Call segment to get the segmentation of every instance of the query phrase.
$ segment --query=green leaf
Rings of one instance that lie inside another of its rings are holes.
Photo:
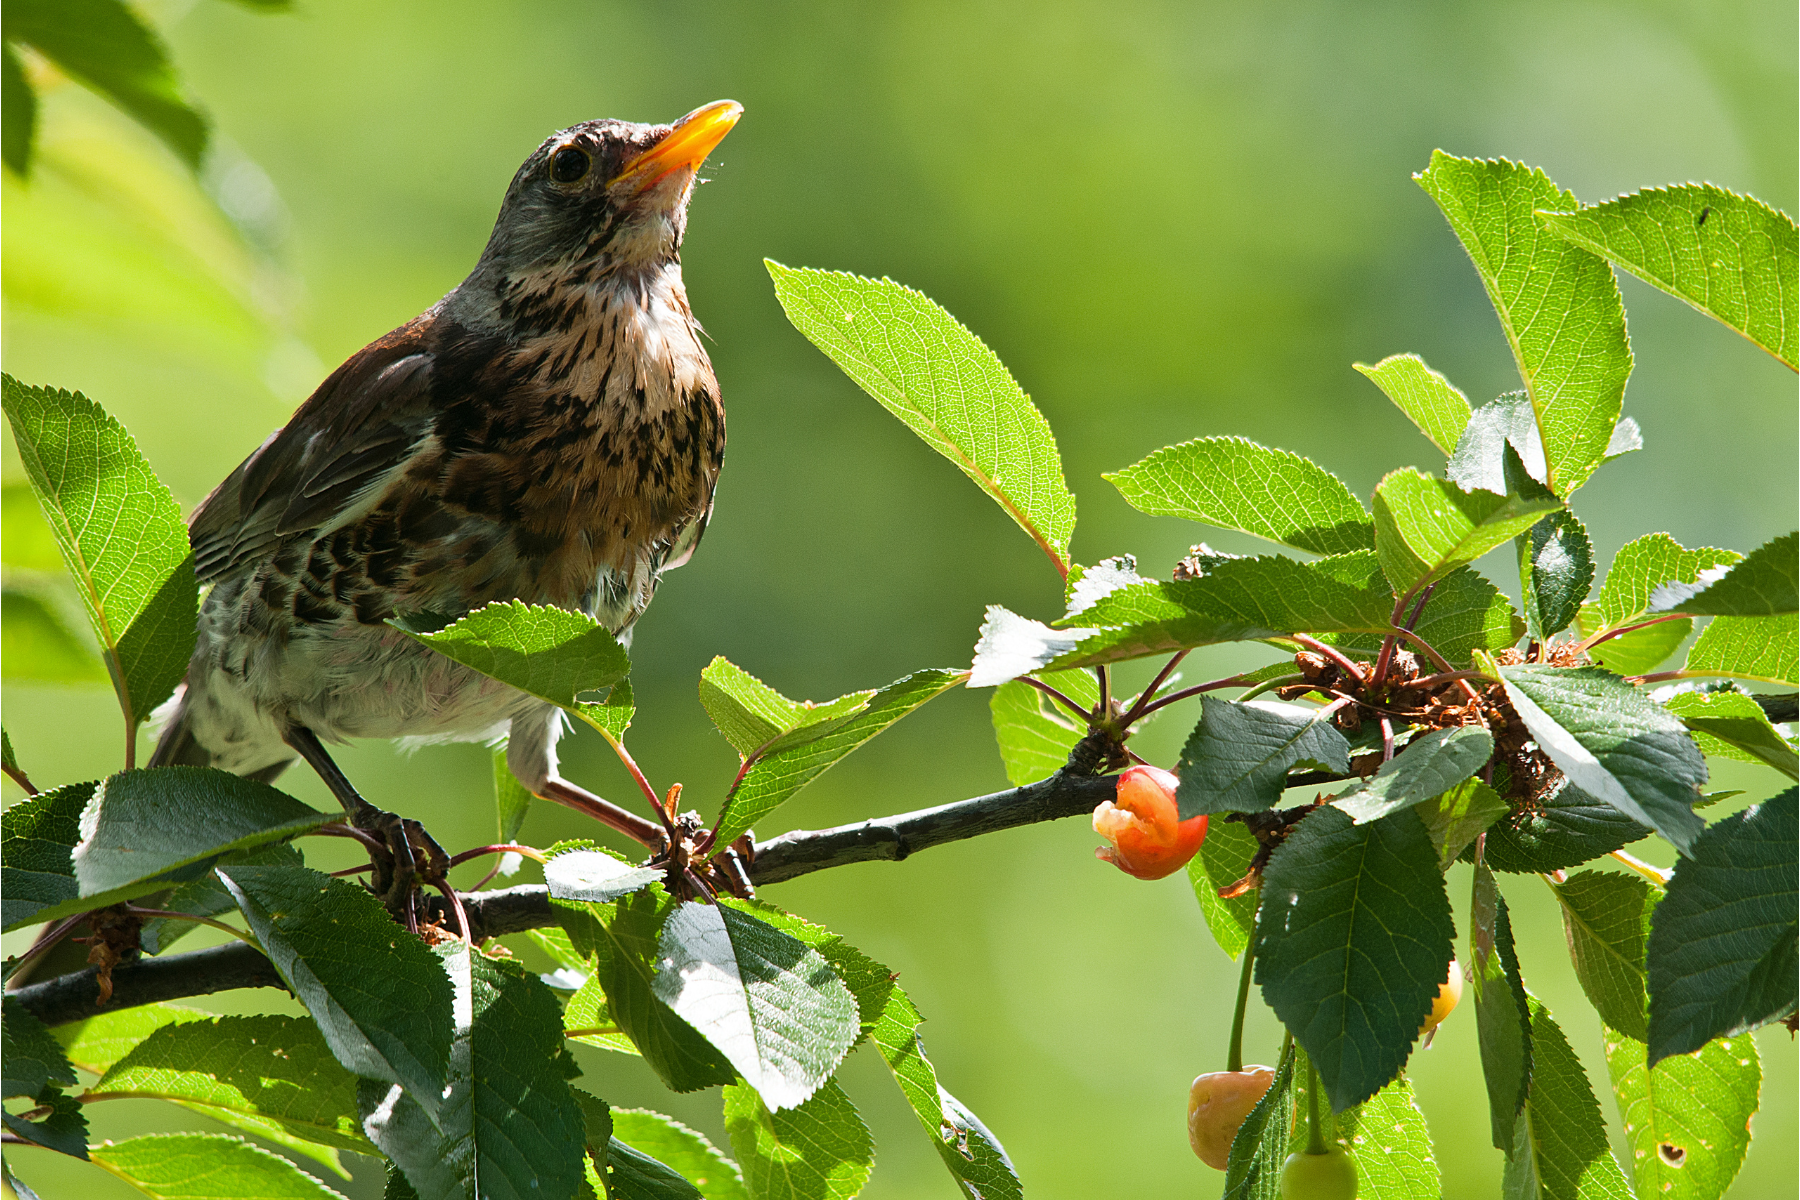
[[[1321,709],[1269,700],[1233,701],[1209,695],[1202,698],[1202,716],[1184,747],[1175,773],[1181,778],[1177,793],[1178,814],[1183,821],[1201,813],[1260,812],[1279,802],[1290,770],[1300,766],[1341,773],[1349,771],[1349,746],[1341,733],[1321,716]]]
[[[36,94],[25,77],[23,66],[9,41],[0,47],[0,161],[22,179],[28,174],[36,130],[38,102]]]
[[[47,1088],[35,1097],[36,1103],[34,1107],[18,1114],[7,1112],[0,1115],[5,1129],[25,1141],[83,1160],[90,1158],[87,1143],[87,1123],[79,1100],[54,1088]]]
[[[1215,940],[1231,959],[1236,960],[1250,940],[1254,929],[1258,892],[1254,889],[1232,899],[1221,899],[1218,892],[1243,878],[1259,847],[1253,835],[1241,824],[1220,820],[1212,822],[1198,852],[1187,864],[1187,873],[1204,917]]]
[[[361,887],[306,868],[235,865],[218,871],[283,981],[312,1014],[335,1058],[356,1075],[401,1084],[435,1115],[441,1103],[452,1036],[451,985],[437,959],[419,939],[396,925],[378,901]]]
[[[744,759],[750,759],[775,740],[804,727],[816,725],[862,711],[876,693],[873,689],[848,694],[830,702],[792,701],[719,655],[701,673],[700,698],[714,724]]]
[[[101,1076],[156,1030],[175,1023],[211,1020],[214,1014],[167,1004],[152,1004],[133,1008],[105,1012],[80,1022],[58,1027],[54,1032],[72,1063],[84,1070]]]
[[[92,1147],[92,1161],[156,1200],[343,1200],[342,1195],[297,1168],[288,1160],[232,1135],[198,1133],[150,1134]]]
[[[1662,893],[1637,876],[1589,870],[1569,876],[1565,882],[1550,884],[1561,903],[1564,926],[1578,981],[1603,1021],[1611,1028],[1640,1041],[1648,1037],[1645,978],[1645,950],[1652,909]]]
[[[1677,694],[1666,702],[1666,707],[1681,720],[1693,734],[1702,752],[1770,766],[1792,778],[1800,777],[1800,758],[1793,744],[1774,728],[1761,706],[1749,694],[1733,691],[1690,691]]]
[[[1382,765],[1374,776],[1333,797],[1330,803],[1351,816],[1355,823],[1364,824],[1450,791],[1481,769],[1493,753],[1493,739],[1485,730],[1471,726],[1422,733],[1411,740],[1397,756]]]
[[[1555,499],[1526,499],[1518,495],[1500,496],[1483,490],[1468,491],[1408,467],[1388,474],[1376,489],[1374,500],[1377,551],[1385,574],[1398,592],[1408,593],[1476,559],[1533,526],[1545,514],[1561,508]]]
[[[748,1195],[736,1166],[722,1155],[704,1136],[667,1116],[646,1110],[613,1108],[610,1112],[614,1137],[639,1152],[664,1164],[689,1181],[706,1200],[747,1200]]]
[[[1470,256],[1493,302],[1536,413],[1548,464],[1547,486],[1560,497],[1568,498],[1605,458],[1632,363],[1620,293],[1606,261],[1542,228],[1535,210],[1567,210],[1578,206],[1573,194],[1559,189],[1543,172],[1504,160],[1469,160],[1434,151],[1429,168],[1414,178],[1438,204]]]
[[[1501,668],[1506,695],[1535,740],[1575,786],[1660,833],[1686,855],[1705,824],[1691,809],[1707,776],[1704,758],[1677,719],[1641,692],[1603,669],[1524,665]]]
[[[73,904],[78,895],[71,855],[81,837],[80,817],[99,785],[91,782],[67,785],[32,796],[6,809],[0,823],[0,912],[6,931],[42,920],[37,914]]]
[[[499,843],[509,843],[515,840],[529,811],[532,794],[513,775],[506,761],[506,743],[502,741],[491,750],[492,776],[494,789]]]
[[[1476,1016],[1479,1049],[1489,1102],[1493,1143],[1497,1149],[1510,1150],[1516,1123],[1527,1100],[1534,1059],[1531,1019],[1517,961],[1507,907],[1489,870],[1478,864],[1474,874],[1471,908],[1470,972]]]
[[[863,1188],[873,1170],[873,1145],[869,1132],[846,1094],[835,1081],[828,1081],[805,1105],[781,1112],[771,1112],[752,1088],[735,1084],[724,1089],[724,1121],[749,1194],[755,1200],[848,1200]]]
[[[1425,825],[1437,854],[1439,869],[1445,871],[1475,839],[1509,811],[1506,801],[1480,778],[1470,778],[1418,807],[1416,811]]]
[[[876,691],[864,707],[819,723],[802,726],[770,742],[733,784],[715,825],[717,845],[724,848],[834,764],[903,717],[967,678],[967,673],[941,669],[916,671]]]
[[[1328,555],[1370,549],[1375,539],[1369,517],[1359,501],[1340,480],[1306,458],[1287,450],[1269,449],[1240,438],[1212,436],[1164,448],[1131,466],[1104,476],[1133,507],[1150,514],[1180,517],[1221,528],[1240,531],[1313,553]]]
[[[652,989],[657,998],[706,1037],[775,1113],[800,1106],[831,1076],[859,1034],[856,1000],[819,953],[757,918],[730,907],[688,901],[667,916],[658,941],[659,957]]]
[[[1712,620],[1689,651],[1685,665],[1687,672],[1793,685],[1800,682],[1800,621],[1795,613],[1768,617],[1717,617]]]
[[[918,292],[886,279],[878,281],[838,272],[791,268],[764,260],[787,318],[862,388],[990,495],[1044,550],[1065,576],[1069,568],[1068,544],[1076,518],[1075,498],[1068,490],[1051,428],[991,350],[943,309]]]
[[[458,941],[441,945],[435,953],[455,991],[455,1029],[446,1082],[435,1125],[418,1105],[417,1095],[364,1078],[357,1097],[366,1133],[401,1169],[421,1200],[574,1196],[583,1191],[586,1121],[567,1079],[576,1072],[565,1051],[558,1000],[551,991],[516,962],[491,959]]]
[[[1666,896],[1654,912],[1648,946],[1650,1005],[1649,1040],[1651,1060],[1660,1065],[1667,1056],[1691,1053],[1718,1036],[1736,1035],[1796,1011],[1797,940],[1800,936],[1800,897],[1796,890],[1796,856],[1800,849],[1800,829],[1796,817],[1796,790],[1791,788],[1775,798],[1718,821],[1697,838],[1691,857],[1678,861]]]
[[[1327,806],[1302,820],[1274,853],[1264,873],[1255,976],[1265,998],[1318,1067],[1335,1112],[1362,1102],[1385,1086],[1402,1067],[1448,971],[1455,929],[1430,840],[1415,813],[1400,812],[1368,825],[1354,825],[1348,816]]]
[[[1322,1114],[1322,1131],[1327,1144],[1341,1149],[1356,1169],[1356,1195],[1364,1200],[1439,1200],[1442,1194],[1441,1180],[1422,1113],[1418,1108],[1409,1080],[1397,1079],[1365,1102],[1327,1117]],[[1294,1091],[1295,1122],[1285,1147],[1292,1153],[1303,1153],[1310,1139],[1304,1113],[1307,1105],[1307,1081],[1304,1072],[1296,1068]]]
[[[1034,688],[1017,680],[1000,683],[990,701],[990,712],[996,739],[1009,782],[1018,787],[1045,778],[1063,767],[1076,743],[1088,732],[1084,725],[1078,728],[1071,714]],[[1098,701],[1098,688],[1093,676],[1086,672],[1050,672],[1040,678],[1090,709]]]
[[[1597,598],[1597,619],[1586,622],[1588,634],[1632,624],[1646,615],[1654,589],[1668,582],[1694,583],[1702,571],[1739,561],[1743,557],[1731,550],[1710,547],[1684,548],[1666,533],[1652,533],[1628,542],[1615,554]]]
[[[1634,1200],[1632,1191],[1609,1148],[1606,1127],[1583,1068],[1548,1009],[1535,997],[1529,997],[1531,1041],[1535,1067],[1525,1108],[1518,1119],[1503,1170],[1502,1194],[1506,1200]]]
[[[67,627],[48,596],[9,586],[0,592],[0,672],[6,680],[75,685],[107,682],[107,675],[91,643]]]
[[[356,1103],[356,1079],[336,1062],[314,1022],[290,1017],[263,1015],[168,1023],[157,1028],[114,1064],[87,1093],[89,1097],[139,1097],[169,1100],[314,1158],[348,1179],[335,1151],[344,1149],[372,1155],[375,1151],[360,1129]]]
[[[1609,1073],[1632,1153],[1632,1174],[1638,1196],[1691,1200],[1718,1200],[1736,1177],[1750,1140],[1750,1121],[1757,1109],[1761,1078],[1760,1061],[1753,1039],[1748,1035],[1707,1042],[1697,1053],[1672,1056],[1648,1067],[1645,1045],[1614,1031],[1605,1030],[1605,1051]]]
[[[1395,354],[1372,366],[1355,362],[1354,368],[1375,383],[1444,454],[1453,453],[1471,414],[1470,404],[1462,393],[1415,354]]]
[[[1592,546],[1583,524],[1567,510],[1554,513],[1534,525],[1519,538],[1520,575],[1524,591],[1523,602],[1528,630],[1534,640],[1543,641],[1574,623],[1591,588],[1595,572]]]
[[[209,874],[194,881],[178,885],[160,897],[152,895],[154,907],[170,911],[209,917],[236,910],[236,902],[215,876]],[[140,931],[140,943],[145,953],[154,955],[163,954],[177,941],[201,927],[195,922],[176,919],[154,918],[145,921]],[[231,857],[234,861],[252,865],[304,866],[303,856],[293,843],[278,843]]]
[[[1567,782],[1559,790],[1500,819],[1488,831],[1485,862],[1496,871],[1529,874],[1565,870],[1649,836],[1652,830]]]
[[[0,1022],[0,1064],[3,1068],[3,1095],[8,1098],[23,1096],[34,1097],[52,1085],[74,1086],[77,1080],[63,1047],[45,1026],[13,997],[9,995],[4,998],[3,1018]]]
[[[388,622],[412,638],[463,665],[559,707],[616,739],[611,721],[600,704],[579,699],[580,694],[612,686],[623,680],[630,668],[629,658],[615,636],[593,617],[548,605],[532,605],[519,601],[496,601],[436,631],[414,629],[395,621]]]
[[[585,982],[566,1002],[563,1015],[565,1035],[570,1040],[601,1049],[638,1056],[641,1052],[624,1033],[619,1031],[597,977],[589,975]]]
[[[1793,219],[1754,198],[1708,184],[1691,183],[1643,190],[1575,211],[1540,212],[1538,217],[1552,232],[1610,261],[1727,325],[1790,367],[1800,366],[1800,287],[1796,228]]]
[[[639,867],[608,851],[576,848],[552,854],[544,864],[545,881],[552,899],[565,901],[608,903],[662,878],[664,874],[661,868]]]
[[[1280,1175],[1287,1154],[1290,1135],[1295,1126],[1294,1082],[1296,1055],[1290,1042],[1281,1058],[1269,1088],[1246,1116],[1235,1137],[1230,1151],[1222,1200],[1280,1200]]]
[[[1800,533],[1792,533],[1769,541],[1735,564],[1702,571],[1693,582],[1665,582],[1653,590],[1647,610],[1653,614],[1679,612],[1691,615],[1762,617],[1794,613],[1800,606]]]
[[[617,1139],[609,1139],[606,1156],[607,1172],[604,1188],[612,1200],[692,1200],[702,1195],[694,1185],[673,1169]]]
[[[1644,625],[1625,633],[1614,635],[1588,649],[1589,657],[1617,675],[1630,676],[1650,673],[1668,659],[1686,640],[1693,630],[1693,619],[1681,617]],[[1584,640],[1604,628],[1600,606],[1596,601],[1581,605],[1576,630]]]
[[[1476,650],[1498,651],[1512,646],[1526,630],[1524,625],[1505,596],[1491,582],[1470,568],[1461,568],[1438,581],[1413,629],[1453,665],[1466,666]]]
[[[80,393],[24,386],[9,375],[0,380],[0,392],[19,454],[89,616],[130,729],[148,718],[184,676],[194,642],[198,595],[185,526],[173,496],[155,475],[122,425]],[[31,10],[63,9],[61,4],[32,3]],[[69,11],[89,6],[95,0],[71,0]]]

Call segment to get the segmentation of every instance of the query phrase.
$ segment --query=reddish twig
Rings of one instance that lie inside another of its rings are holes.
[[[1143,716],[1147,705],[1152,702],[1156,693],[1190,651],[1185,649],[1173,655],[1144,690],[1140,694],[1129,710],[1121,717],[1121,725],[1128,727]]]
[[[1132,720],[1140,720],[1158,710],[1186,699],[1213,690],[1229,687],[1248,686],[1248,681],[1241,674],[1180,690],[1145,706]]]
[[[1289,635],[1290,640],[1315,651],[1333,662],[1360,685],[1365,685],[1368,681],[1363,672],[1361,666],[1334,648],[1307,635],[1297,633]]]
[[[1057,688],[1037,678],[1028,675],[1019,677],[1020,681],[1049,696],[1063,705],[1074,715],[1089,723],[1094,714]]]

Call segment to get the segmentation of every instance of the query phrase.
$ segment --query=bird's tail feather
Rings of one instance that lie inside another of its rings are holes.
[[[212,754],[193,737],[188,718],[188,697],[186,685],[181,684],[164,711],[169,713],[147,767],[176,766],[196,766],[209,767],[215,765]],[[248,773],[244,777],[260,782],[272,783],[293,761],[289,758]]]

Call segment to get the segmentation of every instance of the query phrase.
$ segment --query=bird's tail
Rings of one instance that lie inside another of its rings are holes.
[[[193,736],[188,716],[188,692],[186,683],[178,686],[172,697],[159,711],[158,716],[167,716],[147,767],[175,766],[193,766],[210,767],[215,765],[212,754]],[[261,782],[271,783],[290,765],[290,758],[248,773],[245,777]]]

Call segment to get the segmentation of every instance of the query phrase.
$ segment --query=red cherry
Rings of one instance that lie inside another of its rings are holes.
[[[1093,813],[1093,829],[1112,844],[1096,849],[1096,856],[1141,879],[1159,879],[1180,870],[1195,855],[1206,835],[1207,816],[1203,814],[1181,822],[1174,797],[1178,781],[1174,773],[1154,767],[1134,766],[1119,775],[1115,800],[1102,802]]]

